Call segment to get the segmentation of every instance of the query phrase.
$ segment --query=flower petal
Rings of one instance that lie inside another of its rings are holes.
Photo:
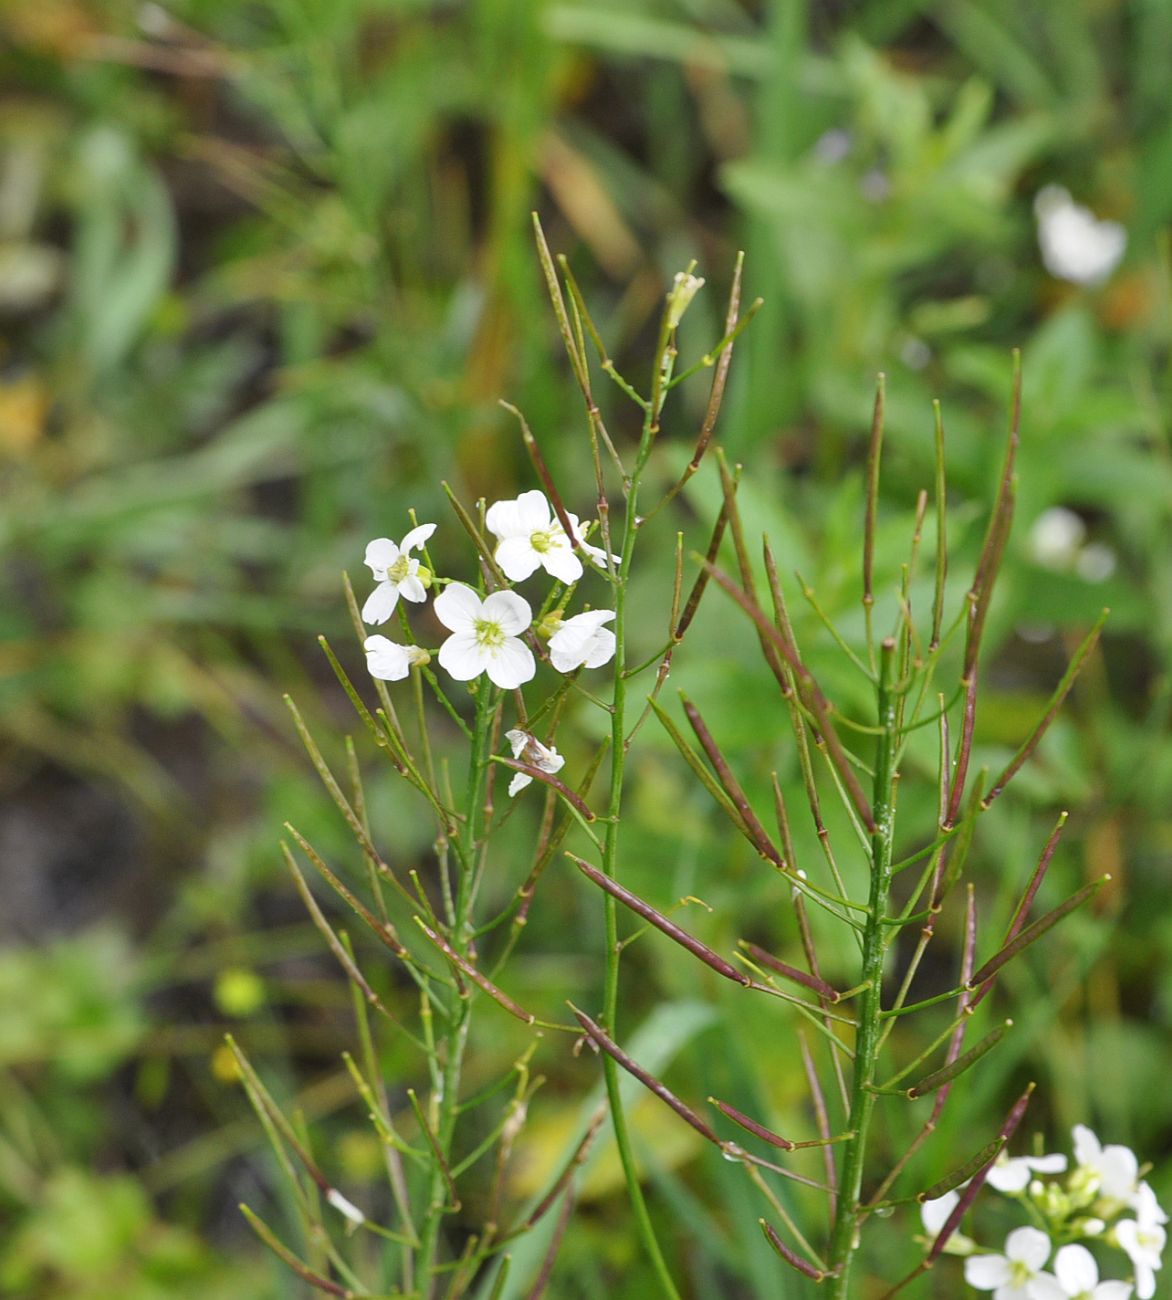
[[[516,772],[513,777],[508,787],[508,794],[513,797],[532,782],[532,777],[525,773],[520,772]]]
[[[921,1220],[925,1231],[933,1237],[937,1237],[959,1200],[959,1192],[951,1191],[938,1198],[924,1202],[921,1206]]]
[[[426,601],[427,595],[426,590],[415,573],[411,573],[398,584],[401,596],[417,604]],[[412,561],[412,565],[417,565],[417,561]]]
[[[584,664],[588,668],[595,668],[603,666],[615,656],[617,644],[615,634],[606,628],[600,628],[596,632]]]
[[[1102,1152],[1102,1147],[1095,1133],[1084,1125],[1075,1125],[1072,1130],[1074,1151],[1077,1162],[1080,1166],[1095,1167]]]
[[[407,533],[400,544],[400,551],[404,553],[409,552],[423,545],[435,532],[437,525],[432,523],[417,526]]]
[[[1057,1278],[1070,1296],[1075,1296],[1094,1289],[1098,1282],[1098,1268],[1092,1253],[1084,1246],[1074,1244],[1062,1247],[1055,1256],[1054,1271]]]
[[[455,680],[468,681],[480,675],[487,667],[487,654],[472,631],[460,631],[447,638],[440,648],[438,654],[439,663]]]
[[[1150,1185],[1146,1181],[1139,1184],[1133,1206],[1135,1210],[1137,1219],[1141,1225],[1148,1226],[1163,1225],[1169,1223],[1169,1217],[1160,1206]]]
[[[368,669],[372,676],[382,680],[397,681],[409,676],[410,658],[407,648],[393,642],[381,635],[374,635],[365,639],[364,644]]]
[[[568,585],[579,580],[584,572],[581,561],[570,548],[568,541],[564,540],[564,533],[558,532],[551,541],[550,547],[540,557],[542,565],[548,573],[559,581]]]
[[[361,617],[364,622],[373,625],[378,625],[387,621],[395,610],[399,596],[399,590],[395,583],[384,580],[372,591],[365,602],[361,611]]]
[[[529,577],[541,566],[542,557],[532,546],[527,535],[507,537],[499,543],[494,554],[494,559],[510,581],[515,582],[523,581]]]
[[[1129,1201],[1135,1196],[1138,1171],[1138,1159],[1134,1152],[1122,1145],[1112,1144],[1104,1148],[1096,1164],[1102,1180],[1100,1190],[1103,1195],[1110,1198]]]
[[[519,495],[515,503],[526,532],[543,531],[549,528],[554,518],[553,512],[545,493],[538,489],[532,489]]]
[[[434,599],[433,608],[436,616],[443,626],[454,632],[472,632],[476,621],[481,617],[482,602],[477,594],[468,586],[458,583],[451,583]]]
[[[1068,1300],[1071,1294],[1066,1289],[1055,1277],[1047,1273],[1039,1273],[1030,1278],[1025,1284],[1024,1295],[1028,1296],[1029,1300]]]
[[[503,590],[494,592],[483,601],[482,611],[477,617],[496,623],[506,636],[513,637],[529,628],[532,622],[532,611],[530,605],[523,597],[512,591]]]
[[[537,669],[534,657],[528,646],[514,637],[509,637],[498,647],[491,648],[487,655],[486,669],[491,682],[503,689],[514,689],[533,678]]]
[[[369,542],[366,548],[364,563],[371,568],[376,580],[381,581],[386,578],[387,571],[399,557],[399,547],[391,540],[387,538],[378,538]]]
[[[1003,1255],[970,1256],[965,1262],[964,1275],[967,1283],[979,1290],[992,1290],[1009,1282],[1012,1276],[1011,1264]]]
[[[1022,1227],[1011,1232],[1006,1239],[1005,1254],[1009,1259],[1023,1264],[1033,1270],[1039,1270],[1049,1258],[1052,1243],[1047,1233],[1032,1227]]]
[[[1031,1177],[1030,1166],[1024,1158],[1004,1158],[998,1160],[988,1172],[986,1181],[997,1190],[1007,1194],[1022,1192],[1027,1186]]]
[[[548,529],[551,514],[547,499],[541,491],[535,490],[522,494],[517,499],[497,501],[487,509],[484,523],[489,531],[501,539],[527,537],[534,531]]]

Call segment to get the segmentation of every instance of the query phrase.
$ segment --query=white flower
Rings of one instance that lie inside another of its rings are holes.
[[[373,677],[389,681],[396,681],[405,678],[413,664],[429,662],[430,657],[427,652],[415,646],[404,646],[391,641],[384,636],[376,634],[366,638],[364,644],[369,672]]]
[[[1130,1257],[1136,1276],[1136,1294],[1139,1300],[1149,1300],[1155,1293],[1155,1272],[1161,1268],[1163,1250],[1166,1243],[1165,1225],[1169,1219],[1159,1205],[1148,1183],[1144,1182],[1139,1185],[1134,1201],[1135,1217],[1116,1224],[1114,1231],[1119,1245]]]
[[[400,595],[413,602],[420,603],[426,600],[426,582],[419,577],[420,561],[410,557],[409,552],[424,544],[435,531],[436,524],[424,524],[410,530],[399,545],[387,538],[376,538],[367,545],[364,561],[371,570],[378,585],[366,600],[360,615],[364,622],[375,625],[385,622],[395,610]],[[430,574],[425,570],[425,579],[430,582]]]
[[[1099,1281],[1097,1264],[1091,1252],[1083,1246],[1075,1244],[1062,1247],[1055,1256],[1054,1271],[1061,1288],[1060,1295],[1071,1300],[1128,1300],[1132,1293],[1131,1285],[1121,1281]]]
[[[1012,1231],[1007,1238],[1004,1255],[995,1254],[971,1256],[965,1261],[965,1279],[974,1289],[993,1292],[995,1300],[1063,1300],[1062,1290],[1055,1290],[1056,1280],[1041,1271],[1050,1254],[1051,1244],[1047,1234],[1035,1228],[1024,1227]]]
[[[1065,507],[1057,506],[1043,511],[1034,522],[1027,537],[1027,546],[1034,560],[1044,567],[1059,571],[1067,571],[1074,566],[1086,535],[1086,525],[1079,515]]]
[[[555,669],[565,674],[583,666],[593,668],[603,666],[615,656],[616,640],[614,633],[602,625],[616,618],[615,610],[592,610],[578,614],[560,623],[549,640],[550,659]]]
[[[563,583],[574,583],[582,576],[583,568],[570,540],[542,491],[536,489],[523,493],[515,499],[498,501],[488,508],[485,518],[486,527],[499,539],[494,558],[511,582],[523,581],[541,568]],[[577,515],[567,512],[567,518],[579,547],[597,563],[605,565],[606,552],[584,542]]]
[[[1127,239],[1124,227],[1117,222],[1097,219],[1090,210],[1074,202],[1066,188],[1048,184],[1035,197],[1034,208],[1038,226],[1038,240],[1044,265],[1053,276],[1080,284],[1094,284],[1105,280],[1114,270],[1123,256]]]
[[[433,606],[436,616],[453,634],[445,640],[438,653],[439,663],[455,680],[468,681],[486,671],[493,684],[505,689],[513,689],[534,678],[536,666],[532,651],[518,638],[532,623],[532,612],[528,602],[514,592],[505,590],[494,592],[482,601],[472,588],[454,582],[436,597]]]
[[[996,1189],[1004,1193],[1011,1194],[1023,1191],[1028,1186],[1033,1173],[1061,1173],[1067,1169],[1067,1158],[1060,1154],[1037,1157],[1026,1157],[1009,1158],[1002,1153],[988,1172],[987,1182]]]
[[[519,729],[513,729],[506,732],[506,738],[512,747],[513,758],[522,761],[548,774],[554,774],[563,767],[565,760],[554,747],[547,747],[529,733]],[[508,788],[508,795],[513,796],[532,782],[533,778],[526,773],[516,772],[512,779]]]
[[[1126,1206],[1135,1206],[1138,1190],[1138,1159],[1130,1149],[1114,1143],[1103,1148],[1094,1132],[1084,1125],[1077,1125],[1073,1127],[1074,1154],[1080,1168],[1088,1170],[1097,1176],[1099,1196],[1110,1202],[1118,1202]]]

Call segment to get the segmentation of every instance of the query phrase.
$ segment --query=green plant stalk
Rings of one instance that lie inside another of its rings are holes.
[[[832,1272],[828,1294],[831,1300],[848,1300],[851,1263],[858,1248],[858,1229],[868,1133],[876,1096],[873,1090],[882,1035],[882,975],[888,935],[885,918],[893,872],[895,757],[899,739],[897,723],[897,695],[893,688],[895,641],[889,638],[881,644],[877,701],[878,724],[882,730],[877,746],[873,792],[874,830],[870,838],[871,878],[869,909],[863,934],[862,979],[868,986],[860,999],[848,1127],[855,1135],[844,1148],[840,1186],[828,1260]]]
[[[458,881],[450,946],[466,960],[474,929],[471,916],[484,830],[482,823],[486,777],[497,693],[482,681],[477,695],[475,728],[466,791],[464,844],[457,846]],[[471,999],[453,988],[449,1000],[449,1012],[444,1033],[444,1056],[433,1123],[436,1145],[443,1161],[449,1164],[459,1107],[459,1093],[463,1060],[470,1025]],[[437,1162],[431,1170],[419,1246],[417,1276],[422,1297],[430,1296],[436,1267],[442,1217],[448,1209],[448,1184],[444,1170]]]
[[[619,567],[619,580],[615,585],[615,630],[614,689],[612,708],[612,761],[606,834],[603,850],[602,870],[607,876],[616,877],[619,845],[619,823],[627,747],[626,726],[626,606],[631,558],[637,531],[637,500],[640,480],[656,431],[657,410],[653,406],[647,412],[638,454],[626,498],[623,535]],[[680,1298],[667,1266],[644,1200],[621,1098],[619,1066],[611,1056],[603,1054],[604,1077],[615,1140],[638,1233],[651,1262],[663,1294],[673,1300]],[[602,1021],[608,1032],[617,1038],[617,1019],[620,947],[618,942],[617,901],[608,893],[604,899],[606,957]],[[667,343],[662,332],[655,363],[658,374]]]

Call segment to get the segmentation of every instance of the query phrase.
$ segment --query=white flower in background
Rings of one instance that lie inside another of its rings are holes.
[[[1073,567],[1086,535],[1086,525],[1079,515],[1066,507],[1056,506],[1043,511],[1034,522],[1028,534],[1027,547],[1033,559],[1042,566],[1054,570],[1067,571]]]
[[[555,774],[563,767],[565,760],[554,747],[548,747],[524,730],[513,729],[506,732],[506,737],[512,749],[514,759],[524,762],[548,774]],[[516,772],[512,779],[508,788],[508,795],[514,796],[531,783],[533,778],[526,773]]]
[[[921,1203],[921,1220],[926,1233],[933,1241],[937,1238],[959,1201],[960,1197],[958,1190],[952,1190],[938,1198]],[[969,1255],[976,1248],[974,1241],[958,1231],[953,1233],[945,1247],[945,1253],[953,1255]]]
[[[1095,284],[1104,280],[1114,271],[1125,251],[1127,237],[1124,227],[1117,222],[1097,219],[1090,210],[1074,202],[1066,188],[1048,184],[1035,196],[1034,207],[1038,230],[1038,240],[1044,265],[1051,275],[1078,284]]]
[[[616,650],[616,635],[603,625],[617,617],[614,610],[593,610],[581,613],[561,622],[550,638],[549,647],[551,662],[556,670],[567,674],[581,667],[595,668],[605,665],[614,657]]]
[[[1052,1250],[1050,1240],[1046,1233],[1031,1227],[1022,1227],[1011,1232],[1006,1240],[1005,1253],[971,1256],[965,1262],[965,1279],[974,1289],[994,1292],[994,1300],[1063,1300],[1063,1293],[1052,1276],[1041,1272]]]
[[[536,670],[533,653],[518,637],[531,626],[532,612],[528,602],[514,592],[505,590],[493,592],[483,600],[470,588],[463,584],[451,583],[436,598],[432,607],[439,621],[452,632],[439,649],[438,658],[441,665],[455,680],[468,681],[486,671],[492,683],[504,689],[513,689],[532,679]]]
[[[1138,1178],[1138,1159],[1130,1149],[1121,1145],[1113,1144],[1103,1147],[1093,1131],[1081,1124],[1073,1127],[1074,1153],[1080,1169],[1089,1171],[1098,1177],[1098,1196],[1109,1202],[1116,1202],[1123,1206],[1134,1206],[1139,1191]]]
[[[986,1181],[997,1190],[1007,1194],[1014,1194],[1025,1190],[1034,1173],[1061,1173],[1067,1169],[1067,1160],[1064,1155],[1058,1154],[1036,1157],[1023,1157],[1009,1158],[1002,1153],[989,1171]]]
[[[1166,1243],[1166,1231],[1164,1226],[1168,1221],[1168,1217],[1159,1205],[1150,1186],[1145,1182],[1140,1184],[1134,1199],[1135,1217],[1115,1224],[1114,1233],[1119,1245],[1129,1256],[1136,1274],[1136,1294],[1139,1300],[1148,1300],[1155,1295],[1155,1272],[1161,1268],[1163,1251]]]
[[[1098,542],[1091,542],[1082,548],[1075,561],[1075,573],[1086,582],[1102,582],[1109,578],[1115,571],[1117,564],[1115,552],[1108,545]]]
[[[1057,506],[1043,511],[1036,519],[1027,536],[1027,548],[1035,562],[1045,568],[1060,572],[1073,572],[1086,582],[1103,582],[1112,575],[1116,567],[1116,555],[1110,546],[1100,542],[1086,542],[1087,529],[1082,517],[1065,507]]]
[[[499,539],[494,558],[510,581],[521,582],[541,568],[566,585],[575,582],[582,576],[583,566],[563,528],[542,491],[536,489],[523,493],[515,499],[498,501],[488,508],[485,518],[486,527]],[[597,563],[606,565],[606,552],[585,542],[577,515],[566,512],[572,532],[581,549]]]
[[[425,524],[411,529],[398,546],[388,538],[373,539],[367,546],[364,561],[371,570],[378,585],[366,600],[360,615],[364,622],[375,625],[385,622],[395,610],[400,595],[413,602],[420,603],[426,600],[426,587],[430,581],[430,573],[424,570],[424,577],[420,578],[420,561],[409,556],[411,551],[423,545],[435,531],[436,524]]]
[[[1055,1255],[1054,1270],[1060,1289],[1057,1294],[1069,1300],[1129,1300],[1133,1289],[1129,1283],[1112,1280],[1100,1282],[1097,1263],[1089,1250],[1080,1244],[1063,1246]]]
[[[365,638],[364,645],[369,673],[376,678],[389,681],[396,681],[408,677],[410,666],[429,662],[430,657],[427,652],[416,646],[404,646],[393,642],[384,636],[378,634]]]

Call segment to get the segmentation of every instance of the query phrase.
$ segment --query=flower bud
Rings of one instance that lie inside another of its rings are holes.
[[[669,329],[673,330],[677,328],[683,316],[696,294],[706,281],[701,277],[697,277],[688,272],[680,272],[675,275],[673,288],[667,296],[667,316]]]

